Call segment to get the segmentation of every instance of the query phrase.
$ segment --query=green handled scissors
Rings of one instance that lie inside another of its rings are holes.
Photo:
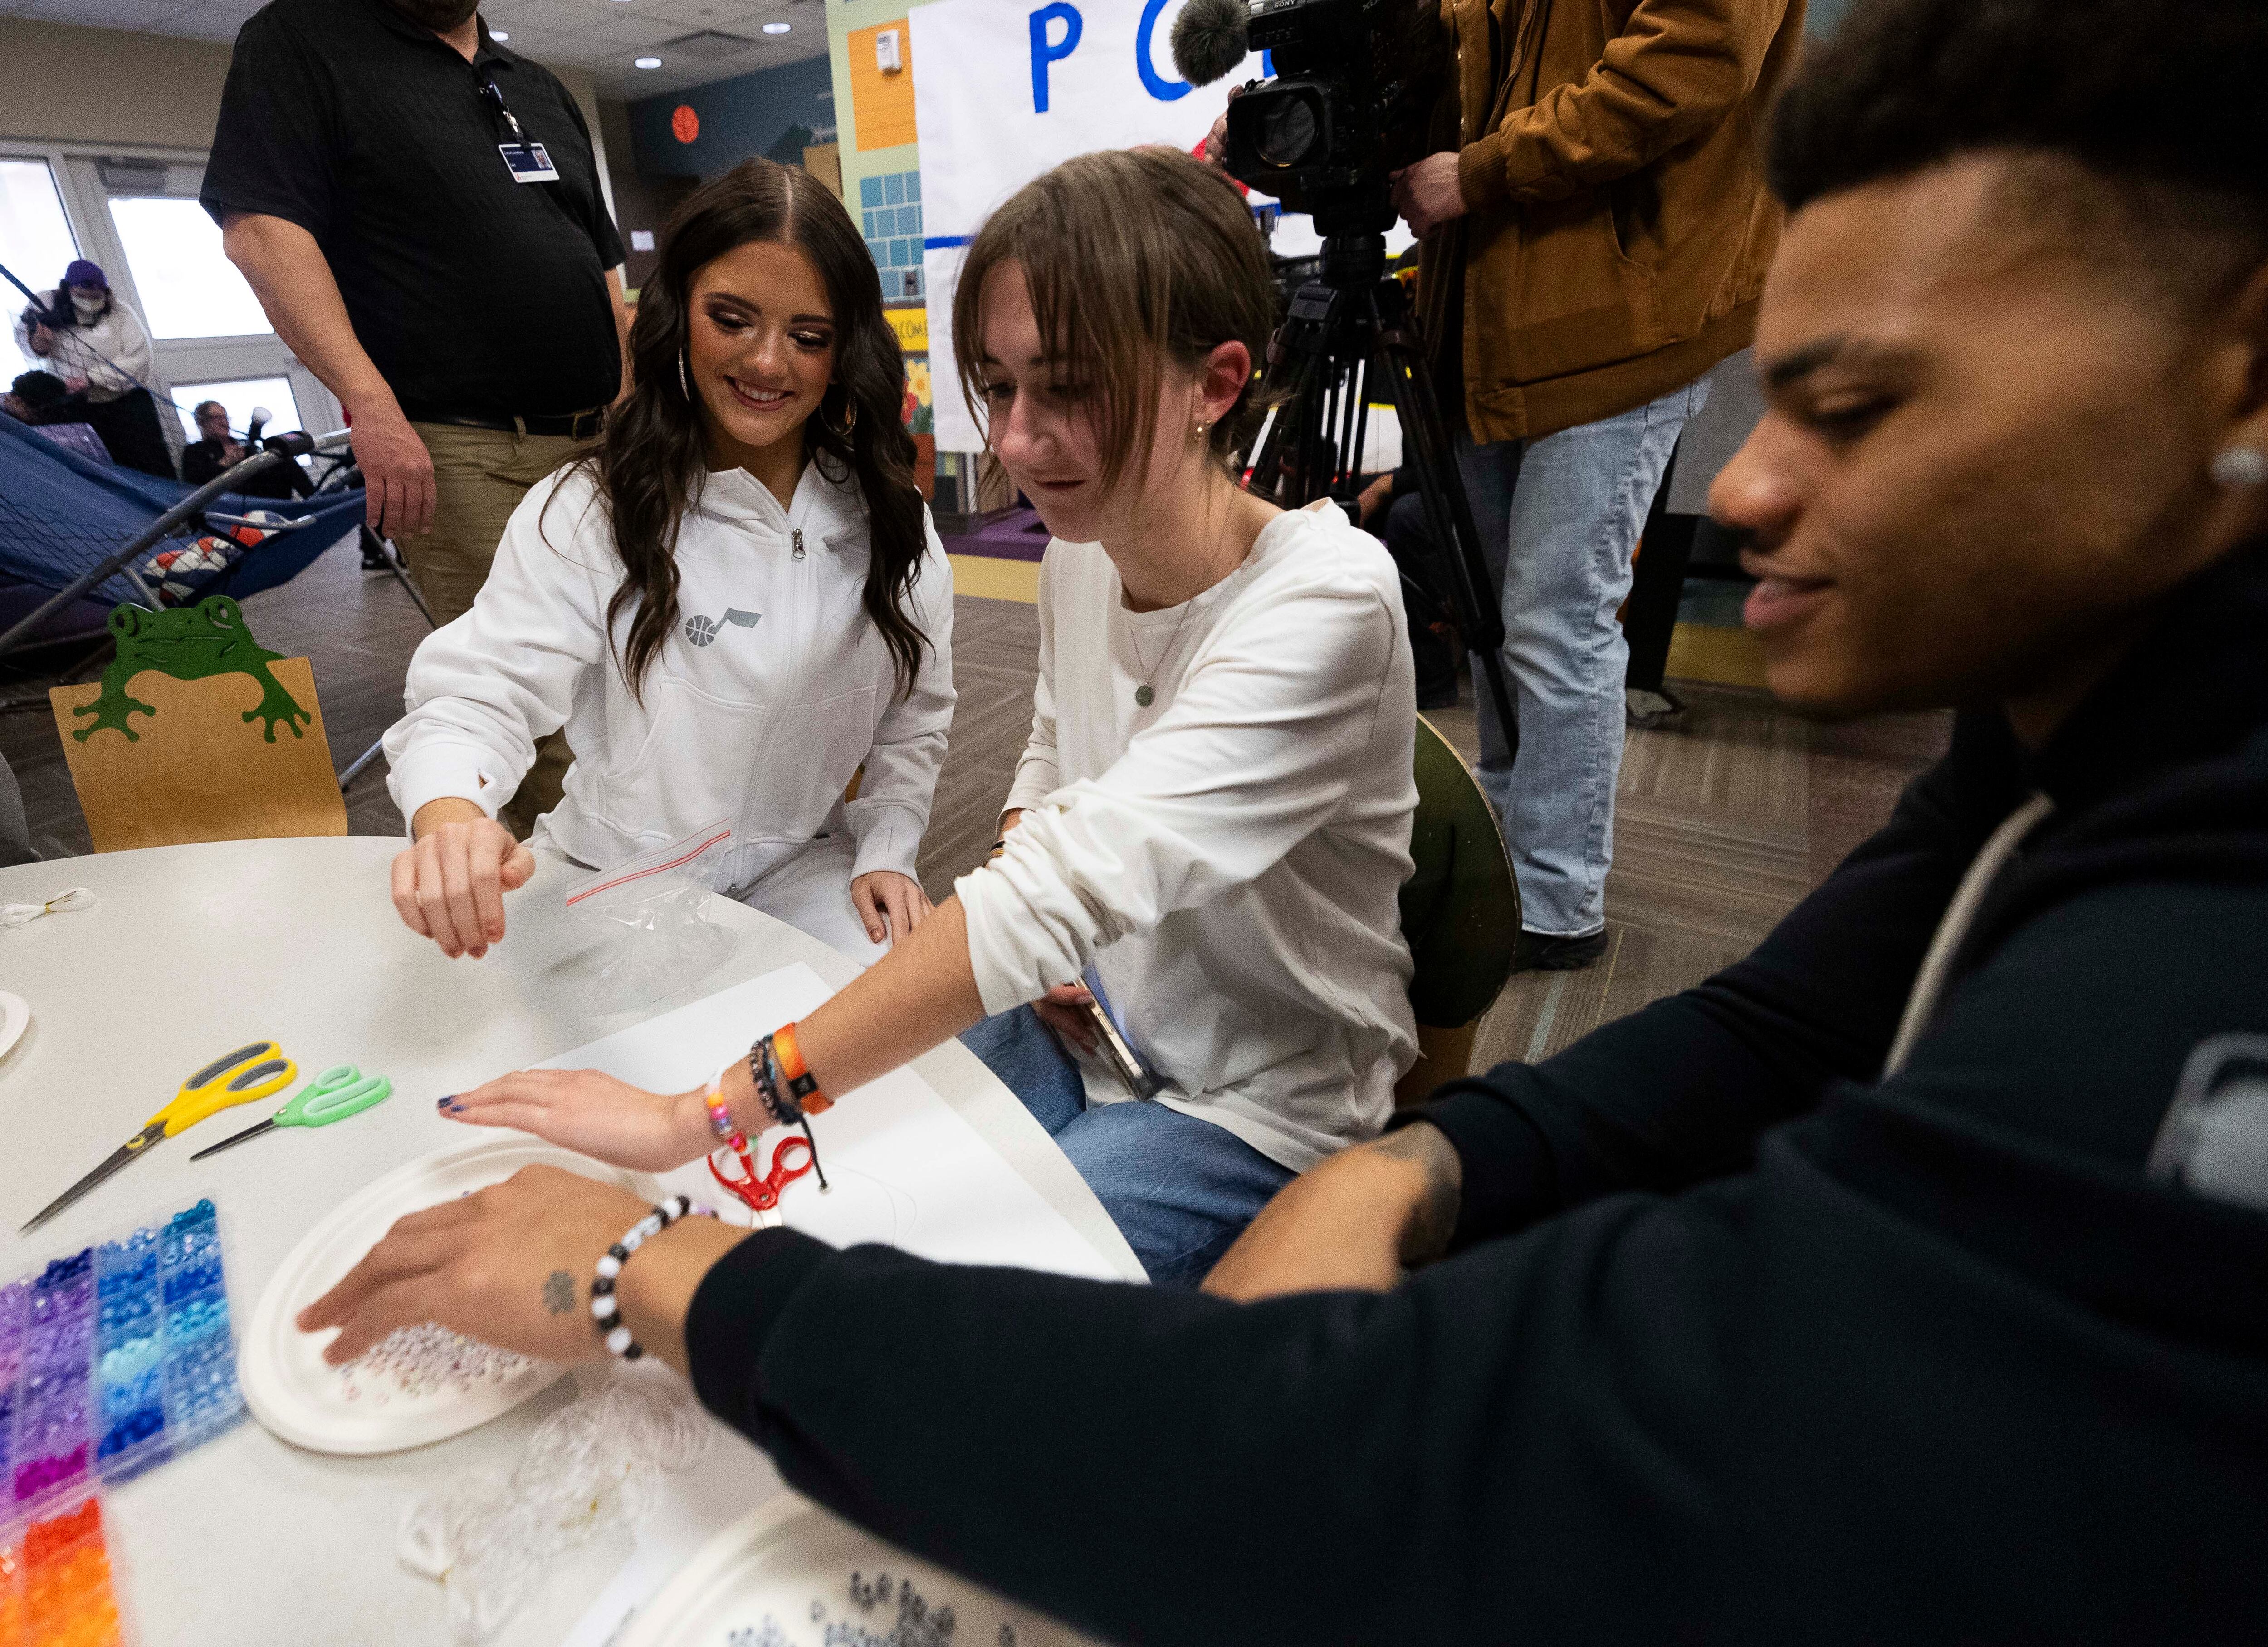
[[[199,1160],[267,1132],[290,1126],[320,1127],[357,1114],[386,1100],[394,1091],[390,1081],[382,1076],[364,1076],[353,1066],[338,1066],[327,1070],[270,1118],[190,1156],[191,1161]]]

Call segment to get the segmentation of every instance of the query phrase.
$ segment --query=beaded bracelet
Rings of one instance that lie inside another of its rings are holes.
[[[812,1150],[812,1163],[823,1193],[828,1186],[824,1170],[819,1163],[817,1143],[808,1118],[833,1106],[797,1055],[792,1024],[760,1039],[751,1047],[748,1062],[759,1097],[777,1124],[799,1127]],[[792,1077],[783,1067],[777,1045],[782,1036],[786,1038],[790,1054],[795,1058],[799,1074]]]
[[[711,1082],[703,1095],[710,1125],[714,1135],[727,1145],[741,1136],[741,1129],[734,1123],[722,1089],[725,1075],[738,1062],[737,1059],[727,1063]]]
[[[681,1194],[656,1206],[631,1228],[598,1260],[592,1289],[591,1312],[609,1353],[622,1359],[633,1362],[644,1355],[642,1347],[636,1343],[628,1326],[621,1322],[615,1289],[625,1261],[647,1241],[681,1219],[692,1215],[714,1218],[716,1213]]]
[[[802,1118],[785,1094],[785,1079],[778,1070],[770,1037],[764,1037],[753,1045],[748,1054],[749,1069],[759,1099],[770,1117],[771,1125],[792,1126]]]

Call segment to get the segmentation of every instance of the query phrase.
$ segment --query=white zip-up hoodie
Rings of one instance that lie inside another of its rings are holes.
[[[544,816],[536,835],[578,860],[603,869],[720,816],[733,820],[736,845],[719,888],[734,895],[821,837],[848,829],[855,849],[850,875],[887,869],[912,876],[953,716],[951,571],[932,525],[909,613],[929,639],[908,697],[896,696],[892,656],[860,604],[869,562],[866,512],[855,480],[833,483],[808,464],[788,509],[745,470],[710,472],[677,534],[680,618],[634,698],[617,661],[631,614],[623,613],[610,648],[604,615],[623,574],[602,501],[588,476],[569,469],[537,484],[512,515],[475,605],[419,646],[404,684],[408,714],[386,735],[390,790],[406,820],[436,797],[469,798],[493,816],[532,765],[537,740],[563,725],[575,756],[560,806]],[[845,809],[842,794],[861,764],[866,768],[858,799]]]

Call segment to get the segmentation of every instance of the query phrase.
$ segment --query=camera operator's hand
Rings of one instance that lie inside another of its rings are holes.
[[[1226,111],[1215,121],[1207,137],[1203,152],[1203,159],[1208,164],[1226,169],[1226,151],[1227,116]],[[1231,87],[1229,97],[1231,101],[1242,93],[1244,86]]]
[[[31,327],[27,339],[28,346],[33,353],[44,357],[53,352],[54,333],[45,324],[35,324]]]
[[[366,517],[372,531],[381,537],[425,532],[431,525],[435,502],[435,484],[431,457],[389,393],[384,399],[352,407],[351,447],[366,487]]]
[[[1415,235],[1424,239],[1439,226],[1465,214],[1469,209],[1461,190],[1457,152],[1443,151],[1430,155],[1410,166],[1390,174],[1394,206]]]

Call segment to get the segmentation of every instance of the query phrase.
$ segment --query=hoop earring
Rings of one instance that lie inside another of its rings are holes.
[[[2268,485],[2268,453],[2253,447],[2237,445],[2225,447],[2218,453],[2211,466],[2211,476],[2217,484],[2228,490],[2254,490]]]
[[[850,437],[857,420],[858,405],[855,398],[850,396],[846,391],[844,416],[839,432],[845,439]]]
[[[678,373],[682,395],[688,403],[692,401],[687,367],[686,351],[681,347],[678,366]]]

